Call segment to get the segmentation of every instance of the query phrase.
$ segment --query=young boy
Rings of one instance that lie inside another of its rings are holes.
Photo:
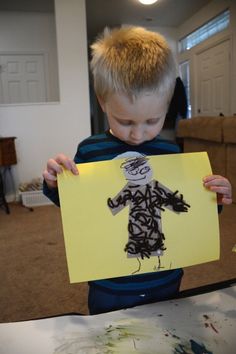
[[[103,134],[92,136],[80,143],[73,162],[68,156],[60,154],[53,159],[48,160],[46,169],[43,174],[44,178],[44,192],[53,202],[59,206],[59,202],[57,186],[57,174],[62,173],[62,165],[76,175],[80,173],[75,164],[112,159],[126,152],[130,156],[138,152],[147,155],[167,154],[180,152],[177,145],[162,139],[158,136],[162,129],[169,104],[174,89],[176,74],[173,56],[164,38],[158,34],[136,27],[127,27],[110,31],[106,29],[102,37],[92,45],[92,55],[91,68],[93,73],[95,90],[102,109],[106,113],[110,129]],[[115,278],[89,282],[89,306],[90,314],[96,314],[125,308],[175,297],[178,293],[183,272],[181,269],[172,270]],[[217,193],[219,204],[231,204],[231,185],[225,177],[211,175],[204,178],[203,183],[205,187]]]

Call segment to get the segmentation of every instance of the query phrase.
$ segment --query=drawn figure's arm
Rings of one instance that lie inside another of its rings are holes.
[[[127,185],[113,198],[108,198],[107,203],[107,204],[111,211],[113,215],[115,215],[125,207],[132,199],[132,194],[130,190],[127,186]]]
[[[168,197],[166,203],[174,210],[172,211],[181,212],[188,212],[188,210],[190,207],[190,205],[185,202],[183,198],[183,195],[181,194],[178,195],[178,189],[177,191],[170,193],[168,193]]]
[[[188,212],[188,210],[190,207],[190,205],[183,199],[183,195],[179,193],[179,191],[178,190],[174,192],[169,189],[165,186],[158,182],[158,190],[161,192],[163,200],[163,206],[167,207],[167,208],[176,212]]]

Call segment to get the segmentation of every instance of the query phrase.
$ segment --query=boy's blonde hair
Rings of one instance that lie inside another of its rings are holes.
[[[92,53],[91,67],[94,79],[94,86],[96,94],[103,99],[106,99],[109,94],[118,93],[126,94],[130,97],[136,97],[145,92],[154,92],[171,96],[173,92],[176,76],[176,68],[174,59],[171,51],[165,39],[158,33],[149,31],[140,27],[121,27],[123,28],[110,30],[106,28],[101,36],[91,45]]]

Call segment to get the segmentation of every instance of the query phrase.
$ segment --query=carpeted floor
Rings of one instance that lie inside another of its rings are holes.
[[[18,204],[10,204],[10,216],[0,209],[0,280],[1,284],[0,293],[0,322],[17,321],[51,316],[68,313],[78,313],[87,314],[87,284],[69,284],[61,222],[59,209],[54,206],[47,206],[35,208],[32,212]],[[221,242],[221,259],[218,261],[186,268],[181,290],[183,290],[234,278],[236,278],[236,253],[232,253],[232,248],[236,241],[236,204],[224,208],[220,218]]]

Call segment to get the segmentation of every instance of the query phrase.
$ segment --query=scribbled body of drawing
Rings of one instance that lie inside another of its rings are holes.
[[[160,269],[160,257],[166,249],[164,241],[165,237],[162,231],[161,214],[166,208],[177,213],[183,212],[187,212],[190,205],[185,202],[182,194],[178,194],[178,191],[173,192],[165,186],[157,181],[152,179],[152,170],[148,162],[148,158],[144,156],[141,157],[129,158],[122,163],[121,167],[128,182],[122,190],[113,198],[109,198],[107,203],[113,215],[115,215],[129,205],[129,210],[128,233],[129,237],[124,249],[127,253],[128,257],[135,257],[143,259],[152,256],[158,256],[159,264]]]

